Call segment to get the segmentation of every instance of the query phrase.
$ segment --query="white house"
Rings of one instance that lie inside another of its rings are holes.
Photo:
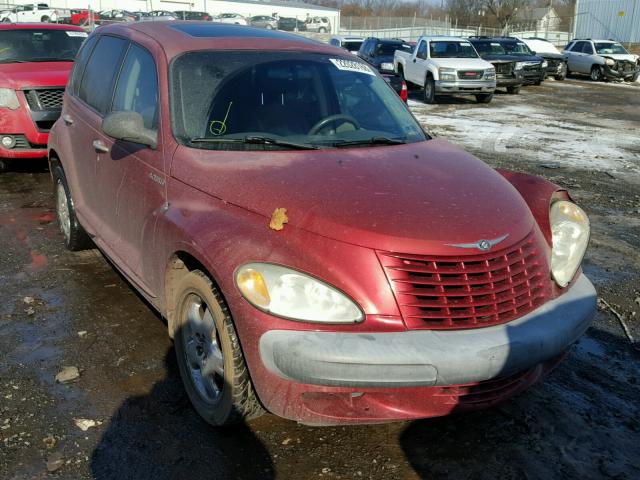
[[[154,10],[177,11],[204,11],[215,15],[222,13],[235,13],[248,17],[258,15],[271,15],[276,14],[281,17],[293,17],[302,21],[311,17],[327,17],[330,21],[332,33],[338,33],[340,22],[340,10],[296,1],[226,0],[48,0],[49,5],[54,7],[77,8],[91,8],[97,11],[116,9],[120,9],[132,11],[150,11]],[[47,0],[0,0],[0,3],[7,4],[47,3]]]
[[[520,11],[516,16],[516,23],[520,28],[538,31],[555,31],[559,29],[561,21],[553,7],[549,6],[544,8],[533,8]]]

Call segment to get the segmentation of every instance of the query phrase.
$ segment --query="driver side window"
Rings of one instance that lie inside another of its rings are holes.
[[[420,44],[418,48],[418,50],[416,56],[421,59],[427,59],[427,42],[423,40]]]
[[[152,56],[141,47],[132,44],[127,54],[116,88],[112,107],[112,111],[122,111],[137,112],[142,116],[145,128],[157,131],[158,119],[158,83],[155,63]]]

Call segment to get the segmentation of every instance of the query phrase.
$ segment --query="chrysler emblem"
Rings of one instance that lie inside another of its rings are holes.
[[[482,251],[487,251],[507,238],[510,234],[506,234],[502,236],[494,239],[482,239],[474,243],[448,244],[445,245],[460,248],[472,249],[475,248]]]

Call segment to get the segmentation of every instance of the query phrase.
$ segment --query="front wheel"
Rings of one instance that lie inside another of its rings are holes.
[[[562,63],[560,70],[554,77],[556,81],[564,81],[568,73],[567,63]]]
[[[423,92],[423,97],[424,103],[430,104],[435,103],[435,80],[431,77],[427,77],[425,81]]]
[[[508,86],[506,89],[509,94],[519,94],[521,86],[519,85],[515,86]]]
[[[493,97],[493,94],[477,94],[475,96],[477,103],[483,103],[487,104],[490,103]]]
[[[43,23],[49,23],[51,21],[50,17],[45,15],[46,16],[42,16],[40,20]]]
[[[244,358],[228,307],[218,290],[203,272],[194,270],[183,277],[177,286],[176,320],[178,328],[174,336],[175,347],[180,374],[189,397],[195,409],[205,421],[214,426],[228,425],[261,415],[263,411],[255,395]]]
[[[594,81],[601,81],[603,78],[602,67],[598,65],[593,65],[591,69],[590,76],[591,80]]]
[[[71,194],[69,190],[64,172],[60,166],[57,165],[53,167],[52,174],[54,182],[54,193],[56,209],[56,213],[60,228],[64,238],[65,247],[71,251],[78,251],[88,249],[91,245],[91,241],[84,229],[80,224],[77,218]]]
[[[319,28],[319,33],[326,33],[326,28],[322,27]]]

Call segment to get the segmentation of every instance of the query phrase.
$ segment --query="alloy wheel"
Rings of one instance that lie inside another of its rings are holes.
[[[202,298],[195,294],[191,294],[187,300],[184,313],[186,317],[182,336],[183,350],[193,386],[202,400],[210,404],[216,403],[221,396],[224,383],[224,357],[218,333],[212,313]]]
[[[56,210],[61,230],[67,241],[69,241],[71,233],[70,213],[68,201],[65,188],[61,180],[57,180],[56,201]]]

